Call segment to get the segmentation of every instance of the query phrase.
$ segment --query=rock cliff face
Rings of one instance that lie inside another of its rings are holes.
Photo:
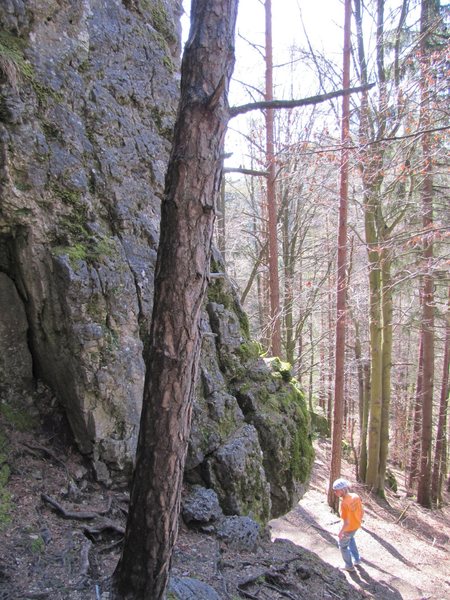
[[[157,249],[160,205],[178,95],[180,0],[4,0],[0,6],[0,390],[3,402],[16,403],[18,398],[32,397],[38,380],[49,386],[65,411],[80,451],[90,457],[98,479],[110,485],[128,480],[135,449],[145,369],[143,356],[152,308],[153,272]],[[262,519],[289,509],[308,476],[312,454],[307,435],[307,416],[301,393],[274,368],[264,363],[249,338],[245,319],[229,282],[222,278],[212,283],[202,322],[203,339],[202,362],[186,476],[188,481],[216,489],[225,513],[252,514]]]

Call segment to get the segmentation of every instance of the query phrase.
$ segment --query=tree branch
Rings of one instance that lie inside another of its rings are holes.
[[[223,169],[223,173],[240,173],[246,175],[261,176],[268,177],[269,173],[266,171],[262,171],[244,168],[242,167],[232,167],[230,168],[225,168]]]
[[[296,100],[278,100],[257,102],[229,108],[229,112],[230,120],[240,114],[244,114],[253,110],[268,109],[289,109],[297,107],[318,104],[331,99],[363,91],[366,91],[374,87],[375,83],[365,85],[336,91]]]

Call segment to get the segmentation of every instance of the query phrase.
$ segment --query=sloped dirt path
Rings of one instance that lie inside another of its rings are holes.
[[[355,484],[352,489],[362,496],[365,507],[365,516],[362,529],[358,532],[356,540],[363,560],[362,566],[354,573],[346,573],[347,581],[370,598],[385,600],[450,600],[450,510],[448,505],[442,510],[429,511],[420,507],[409,498],[401,486],[401,475],[398,474],[399,489],[397,494],[388,492],[386,501],[379,500],[367,494],[363,486]],[[319,441],[316,445],[316,458],[310,488],[295,509],[283,517],[270,522],[273,539],[287,539],[318,554],[323,560],[335,567],[340,567],[343,563],[337,544],[337,536],[340,520],[329,509],[326,496],[330,447],[329,442]],[[344,462],[342,475],[354,482],[354,466]]]

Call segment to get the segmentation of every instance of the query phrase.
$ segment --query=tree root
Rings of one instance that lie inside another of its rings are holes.
[[[110,511],[112,502],[110,497],[106,508],[102,510],[95,512],[88,512],[68,511],[63,507],[55,500],[49,496],[45,494],[41,494],[41,499],[48,504],[49,504],[59,512],[63,517],[67,519],[80,520],[92,520],[100,517],[106,515]]]
[[[83,529],[84,533],[92,539],[99,535],[104,531],[111,530],[123,535],[125,534],[125,528],[119,525],[108,519],[102,519],[97,526],[93,527],[87,527]]]
[[[54,452],[42,445],[35,443],[31,444],[31,443],[26,442],[22,444],[29,452],[30,450],[32,454],[36,455],[36,452],[39,452],[52,459],[56,463],[63,467],[65,471],[68,478],[71,477],[70,473],[65,462],[58,457]]]

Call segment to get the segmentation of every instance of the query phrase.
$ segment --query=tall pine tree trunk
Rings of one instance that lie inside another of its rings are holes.
[[[281,356],[282,352],[281,343],[281,331],[280,298],[278,268],[277,212],[275,181],[276,173],[275,168],[274,145],[274,122],[273,109],[266,109],[265,113],[266,129],[266,155],[268,176],[267,181],[267,193],[269,248],[269,277],[270,299],[271,335],[271,356]],[[265,51],[266,69],[265,80],[266,84],[265,101],[273,101],[273,71],[272,48],[272,23],[271,0],[265,0]]]
[[[410,458],[408,478],[408,488],[414,489],[418,480],[419,470],[420,448],[420,437],[422,418],[423,375],[423,332],[421,328],[420,333],[418,355],[418,364],[416,382],[415,394],[412,412],[411,453]]]
[[[347,309],[347,211],[348,204],[349,146],[350,105],[348,96],[344,96],[342,107],[342,121],[341,136],[342,146],[340,172],[340,198],[338,236],[337,271],[337,299],[336,322],[335,373],[334,411],[332,437],[332,450],[328,499],[328,505],[337,511],[338,505],[338,499],[335,495],[332,488],[332,482],[340,475],[341,463],[344,400],[345,348]],[[345,0],[343,71],[343,89],[350,88],[351,1]]]
[[[441,390],[438,421],[436,437],[435,454],[432,481],[432,499],[435,504],[442,505],[442,495],[443,479],[447,472],[447,416],[449,396],[449,377],[450,355],[450,286],[449,288],[449,296],[447,308],[446,323],[446,331],[444,345],[443,372],[441,386]]]
[[[208,281],[216,199],[220,189],[224,138],[229,115],[226,96],[234,62],[234,31],[238,0],[194,0],[191,11],[192,23],[182,62],[181,96],[161,215],[161,233],[155,275],[155,293],[142,413],[128,517],[122,555],[114,575],[114,597],[123,600],[161,600],[165,595],[173,548],[176,541],[182,481],[189,436],[192,406],[200,348],[199,318]]]
[[[431,468],[432,434],[433,393],[434,375],[434,284],[432,271],[433,251],[432,233],[433,219],[433,171],[431,151],[431,133],[425,133],[422,137],[423,172],[422,197],[424,238],[423,259],[425,271],[423,282],[422,315],[423,341],[423,394],[420,469],[417,500],[422,506],[431,508]],[[428,42],[431,28],[435,15],[436,0],[422,0],[421,7],[421,39],[420,43],[421,57],[421,128],[426,132],[430,126],[430,99],[429,78],[431,78],[429,54],[430,50]]]
[[[378,491],[383,495],[388,454],[389,440],[389,422],[391,398],[391,379],[392,357],[392,318],[393,310],[390,251],[387,249],[382,252],[382,270],[381,274],[382,286],[382,305],[383,327],[382,352],[382,413],[380,439],[380,453],[379,476],[381,485]]]
[[[370,405],[368,436],[368,459],[366,477],[365,481],[371,489],[378,492],[380,488],[379,468],[382,420],[382,403],[383,393],[382,378],[383,374],[382,351],[382,322],[381,299],[381,270],[379,253],[377,248],[378,244],[376,225],[376,211],[377,205],[374,192],[367,199],[365,205],[365,221],[366,241],[368,245],[369,269],[369,313],[371,368],[370,378],[371,382]]]
[[[361,434],[360,449],[359,472],[359,479],[364,482],[366,480],[367,470],[367,442],[368,426],[369,414],[370,396],[371,394],[370,389],[371,385],[370,380],[370,365],[369,361],[364,361],[364,389],[363,402],[362,423]]]

